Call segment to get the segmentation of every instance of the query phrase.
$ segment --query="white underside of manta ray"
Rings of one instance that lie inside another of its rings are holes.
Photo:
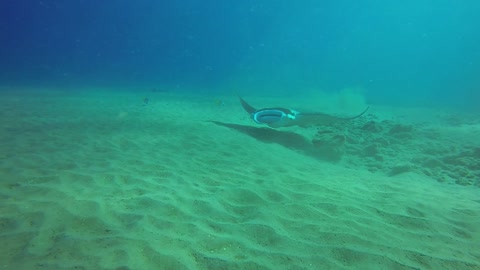
[[[239,97],[242,106],[256,123],[267,125],[273,128],[294,126],[307,127],[312,126],[325,125],[337,122],[355,119],[365,114],[369,108],[368,106],[363,112],[355,116],[344,118],[330,115],[318,112],[307,113],[301,112],[295,110],[277,107],[270,108],[256,109],[245,101],[243,98]]]

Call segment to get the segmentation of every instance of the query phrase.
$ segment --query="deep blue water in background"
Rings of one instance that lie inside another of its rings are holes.
[[[460,105],[475,108],[480,101],[480,0],[417,0],[395,1],[369,0],[307,0],[301,1],[273,0],[211,1],[205,0],[161,1],[157,0],[117,1],[79,0],[1,0],[0,8],[0,87],[62,87],[74,89],[78,87],[127,87],[142,89],[170,84],[180,90],[196,87],[218,91],[222,89],[241,89],[247,91],[278,91],[282,93],[314,88],[326,91],[339,91],[344,88],[363,88],[370,103],[415,103]]]

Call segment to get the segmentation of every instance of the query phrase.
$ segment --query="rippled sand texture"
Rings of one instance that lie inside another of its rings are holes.
[[[3,95],[1,99],[0,190],[0,268],[5,269],[480,269],[480,187],[448,185],[410,171],[389,176],[322,160],[309,153],[310,141],[287,129],[279,133],[252,125],[233,98],[221,103],[209,98],[188,101],[186,97],[173,97],[162,92],[151,96],[148,106],[142,106],[142,95],[104,93],[76,95],[58,93],[47,96],[26,93]]]

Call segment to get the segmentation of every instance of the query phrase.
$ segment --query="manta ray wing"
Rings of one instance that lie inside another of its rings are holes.
[[[257,109],[256,109],[245,101],[244,99],[239,96],[239,97],[241,104],[245,111],[249,113],[250,114],[251,114],[257,111]]]
[[[302,127],[322,125],[327,125],[332,123],[351,120],[360,117],[366,113],[368,111],[369,107],[367,107],[364,111],[359,114],[352,117],[339,117],[330,115],[323,113],[318,112],[312,113],[299,113],[294,121],[296,126],[297,125]]]

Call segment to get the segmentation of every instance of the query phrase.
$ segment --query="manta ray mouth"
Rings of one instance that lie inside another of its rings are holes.
[[[286,113],[280,110],[274,109],[262,109],[252,113],[252,118],[256,123],[261,124],[271,124],[276,123],[280,121],[288,115]]]

